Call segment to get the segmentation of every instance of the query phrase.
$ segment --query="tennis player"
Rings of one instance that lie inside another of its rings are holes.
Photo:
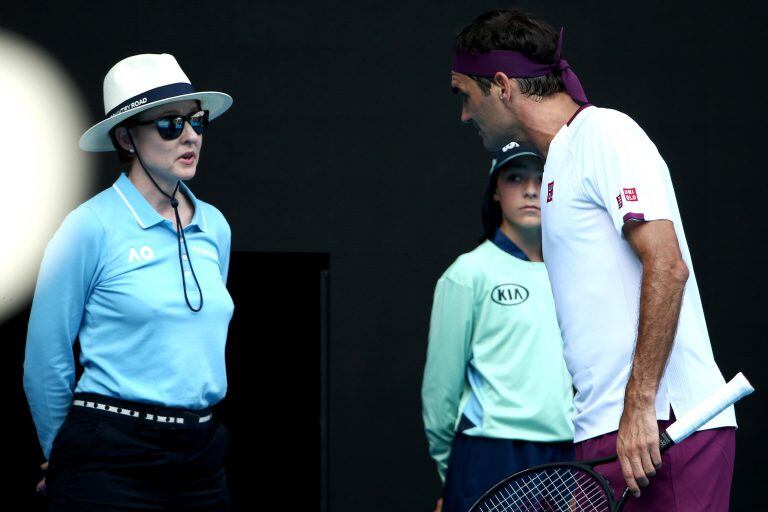
[[[423,417],[431,454],[444,481],[442,510],[446,512],[465,512],[491,486],[507,476],[532,465],[573,459],[572,386],[562,355],[562,346],[548,276],[542,260],[539,193],[544,162],[535,149],[512,142],[503,147],[494,158],[483,206],[484,233],[480,245],[472,251],[459,257],[440,278],[436,287],[430,325],[428,353],[422,388]]]
[[[196,92],[173,55],[144,54],[125,58],[113,66],[104,79],[105,118],[82,135],[79,146],[86,151],[117,151],[125,170],[112,185],[70,212],[47,246],[39,274],[29,322],[24,369],[24,386],[49,472],[37,489],[47,491],[50,511],[195,510],[210,512],[230,509],[224,464],[228,435],[210,409],[225,396],[227,385],[224,353],[228,326],[234,306],[226,287],[231,234],[228,222],[217,208],[195,197],[183,182],[195,177],[207,122],[225,112],[233,102],[229,95],[218,92]],[[83,374],[77,380],[72,344],[79,338]]]
[[[570,64],[561,57],[562,36],[543,21],[518,10],[499,9],[481,15],[457,35],[450,85],[463,99],[461,120],[478,128],[486,149],[496,150],[511,138],[532,143],[546,158],[542,187],[542,241],[563,339],[566,362],[576,388],[574,422],[577,459],[589,459],[618,453],[620,463],[602,468],[618,493],[626,484],[639,499],[629,501],[625,511],[728,511],[735,445],[735,418],[733,408],[728,408],[680,446],[661,457],[658,448],[659,427],[684,414],[725,382],[713,358],[698,289],[668,169],[653,142],[632,119],[618,111],[591,106]],[[655,474],[652,484],[641,492]]]

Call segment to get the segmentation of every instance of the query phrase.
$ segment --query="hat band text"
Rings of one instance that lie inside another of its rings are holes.
[[[191,84],[182,82],[166,85],[156,88],[150,90],[130,98],[108,112],[105,117],[107,119],[131,110],[140,106],[165,99],[186,94],[190,94],[195,92]]]

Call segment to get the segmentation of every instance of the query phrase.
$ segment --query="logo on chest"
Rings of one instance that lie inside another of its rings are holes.
[[[509,283],[496,286],[491,292],[491,297],[492,301],[498,304],[506,306],[512,306],[520,304],[526,301],[530,295],[528,290],[521,285]]]
[[[554,184],[554,180],[547,184],[547,203],[551,202],[553,200]]]
[[[208,248],[198,245],[192,245],[191,250],[196,253],[206,256],[218,262],[219,260],[218,254],[214,251]]]
[[[131,247],[129,252],[128,261],[130,263],[138,261],[149,261],[153,259],[155,255],[153,249],[148,246],[143,246],[138,250],[134,249],[136,248]]]

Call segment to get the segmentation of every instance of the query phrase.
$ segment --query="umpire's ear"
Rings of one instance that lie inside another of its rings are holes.
[[[115,130],[115,139],[122,149],[130,153],[134,153],[134,148],[128,136],[128,129],[123,126],[118,126]]]

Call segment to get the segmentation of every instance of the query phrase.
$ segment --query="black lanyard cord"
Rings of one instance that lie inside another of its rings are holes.
[[[174,209],[177,224],[179,252],[179,258],[182,280],[184,291],[185,300],[188,306],[193,312],[197,312],[201,310],[203,306],[203,294],[193,267],[184,232],[181,226],[181,221],[178,209],[178,201],[174,198],[171,202]],[[187,256],[187,260],[196,285],[200,295],[200,302],[198,307],[194,308],[191,304],[187,294],[185,274],[183,266],[181,245],[183,241],[184,247],[184,252]]]
[[[174,211],[176,221],[178,248],[179,260],[185,300],[190,310],[194,312],[199,312],[203,306],[203,297],[202,290],[193,267],[189,251],[178,208],[179,202],[175,197],[180,185],[180,180],[177,182],[172,195],[167,194],[157,183],[147,169],[140,156],[129,130],[127,130],[129,138],[134,148],[134,152],[141,166],[152,182],[161,193],[168,198]],[[193,307],[187,294],[185,273],[182,256],[182,241],[189,266],[200,296],[200,302],[197,308]]]

